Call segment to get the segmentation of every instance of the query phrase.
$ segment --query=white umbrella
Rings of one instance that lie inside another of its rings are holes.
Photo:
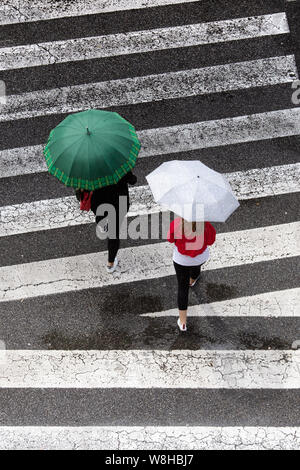
[[[225,222],[230,215],[239,207],[239,203],[233,192],[229,183],[223,175],[211,169],[199,161],[182,161],[176,160],[163,163],[146,177],[153,194],[155,201],[163,207],[182,217],[189,222],[194,221],[206,221]]]

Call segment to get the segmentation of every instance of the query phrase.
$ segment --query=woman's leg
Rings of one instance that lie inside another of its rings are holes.
[[[188,299],[189,291],[189,285],[190,271],[189,267],[183,266],[178,264],[174,262],[174,265],[176,273],[178,284],[178,303],[179,315],[181,324],[186,324],[187,318]]]
[[[115,207],[116,211],[116,230],[111,230],[113,231],[112,235],[108,237],[108,266],[113,266],[116,256],[120,247],[120,232],[122,224],[127,213],[129,209],[129,198],[123,195],[122,197],[126,199],[126,203],[122,202],[118,207]],[[110,223],[107,227],[109,228]]]
[[[201,265],[197,266],[194,266],[190,267],[190,285],[194,284],[193,283],[198,277],[200,275]]]
[[[119,213],[119,211],[116,211],[116,219],[118,219],[114,222],[108,222],[108,228],[109,232],[108,239],[108,266],[113,266],[116,257],[119,249],[120,247],[120,237],[119,239],[120,234]],[[116,223],[116,230],[112,230],[112,223]],[[111,231],[110,233],[110,229],[111,227]]]
[[[120,242],[119,238],[116,239],[112,239],[108,238],[108,266],[113,266],[114,262],[120,246]]]
[[[119,215],[120,211],[118,206],[114,206],[115,208],[115,212],[105,212],[105,214],[101,216],[96,215],[96,224],[103,223],[107,220],[107,237],[108,257],[108,261],[107,266],[112,267],[113,265],[120,246],[120,224]],[[123,214],[123,219],[126,214]]]

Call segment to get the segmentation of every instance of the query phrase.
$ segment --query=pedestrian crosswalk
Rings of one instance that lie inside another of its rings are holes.
[[[194,316],[199,317],[203,316],[238,317],[247,317],[251,316],[256,317],[291,317],[300,315],[299,302],[300,304],[300,289],[292,289],[270,292],[248,297],[243,297],[222,301],[196,305],[189,308],[189,317]],[[172,309],[165,311],[153,312],[142,314],[143,317],[149,317],[154,318],[171,316],[176,318],[178,314],[177,309]]]
[[[0,219],[2,223],[0,227],[0,237],[44,230],[54,229],[85,224],[94,222],[94,213],[78,213],[78,202],[75,196],[65,197],[0,207]],[[300,163],[292,164],[225,174],[239,200],[246,200],[284,194],[298,193],[300,189]],[[130,187],[131,206],[127,217],[144,216],[161,212],[162,208],[154,201],[150,188],[146,186]],[[47,165],[42,165],[45,172]]]
[[[4,70],[47,65],[55,63],[60,63],[123,55],[134,54],[159,50],[223,42],[275,35],[285,34],[289,32],[288,22],[284,12],[271,15],[264,15],[260,17],[241,18],[221,21],[187,25],[165,28],[107,35],[103,36],[89,37],[52,42],[3,48],[0,52],[0,70]]]
[[[216,147],[226,146],[257,141],[282,138],[297,135],[300,131],[299,119],[300,115],[299,108],[288,110],[283,110],[245,116],[188,124],[184,126],[175,126],[141,131],[137,133],[139,138],[143,143],[143,147],[140,152],[139,158],[145,158],[160,155],[172,155],[173,159],[177,159],[179,153]],[[45,163],[42,156],[43,146],[38,145],[12,149],[8,149],[0,151],[1,163],[0,161],[1,174],[6,177],[45,171]],[[268,171],[272,171],[272,167]]]
[[[289,450],[300,437],[298,428],[284,427],[279,428],[271,427],[192,427],[179,426],[159,427],[154,426],[144,427],[139,426],[135,427],[118,426],[112,427],[107,426],[99,427],[51,427],[11,427],[0,431],[0,439],[5,447],[14,447],[29,448],[37,450],[51,446],[53,450],[58,450],[62,447],[69,450],[86,449],[88,444],[90,449],[118,450],[136,449],[153,450],[161,447],[163,441],[165,450],[173,450],[180,446],[181,450],[199,449],[200,444],[203,449],[223,450],[256,450],[262,448],[278,450]]]
[[[0,377],[0,386],[6,388],[61,388],[65,389],[74,388],[99,388],[105,389],[120,388],[146,389],[159,388],[168,389],[172,388],[207,389],[215,388],[228,389],[255,389],[259,388],[278,389],[297,389],[299,382],[300,353],[285,351],[181,351],[176,350],[168,351],[155,350],[141,351],[121,351],[117,350],[103,351],[7,351],[3,373],[4,377]]]
[[[143,245],[133,248],[123,248],[119,252],[122,265],[120,271],[111,276],[107,276],[105,265],[107,256],[105,252],[80,255],[58,259],[54,259],[32,263],[19,264],[14,266],[7,266],[0,268],[0,302],[53,294],[60,292],[67,292],[79,289],[87,289],[129,282],[133,282],[168,276],[173,273],[172,247],[167,241],[157,244]],[[204,269],[217,269],[289,257],[300,256],[300,221],[289,224],[282,224],[248,230],[217,234],[217,245],[211,249],[212,257],[206,264]]]
[[[114,0],[98,0],[94,1],[90,0],[76,0],[68,3],[62,7],[62,5],[54,3],[50,0],[44,1],[39,0],[35,2],[34,7],[29,0],[24,0],[22,7],[15,5],[10,0],[4,0],[4,11],[1,20],[1,25],[23,22],[30,22],[49,19],[68,17],[91,14],[104,13],[161,6],[197,2],[197,0],[120,0],[117,2]]]
[[[246,7],[229,0],[224,8],[212,8],[208,0],[133,0],[116,2],[111,0],[60,2],[5,2],[0,17],[0,78],[7,82],[7,103],[0,108],[0,186],[3,192],[0,208],[0,340],[5,342],[6,350],[0,350],[0,410],[0,449],[72,448],[77,449],[300,449],[299,428],[300,351],[292,350],[292,343],[300,338],[299,278],[299,169],[300,109],[291,100],[293,81],[299,78],[283,1],[252,1]],[[47,134],[67,114],[92,107],[115,110],[134,123],[142,146],[137,167],[138,185],[130,190],[132,204],[126,221],[129,225],[135,216],[145,217],[147,230],[167,215],[153,200],[144,176],[163,161],[175,159],[198,159],[226,175],[242,205],[227,224],[217,224],[217,240],[199,283],[190,295],[189,329],[185,337],[176,330],[176,283],[172,261],[172,246],[163,239],[150,239],[150,235],[123,241],[119,255],[120,269],[110,277],[105,271],[106,245],[95,237],[95,228],[91,214],[80,214],[73,192],[47,175],[42,152]]]
[[[105,108],[113,106],[120,106],[187,97],[211,93],[218,93],[226,91],[285,83],[291,83],[298,78],[294,56],[287,56],[232,64],[220,65],[187,71],[171,72],[143,77],[138,77],[80,85],[40,91],[17,95],[11,95],[7,97],[7,104],[3,107],[0,120],[5,121],[70,112],[80,112],[88,107],[97,108]]]

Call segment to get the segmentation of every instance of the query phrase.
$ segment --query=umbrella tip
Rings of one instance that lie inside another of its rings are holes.
[[[88,128],[87,126],[86,131],[87,129],[87,135],[91,135],[91,133]]]

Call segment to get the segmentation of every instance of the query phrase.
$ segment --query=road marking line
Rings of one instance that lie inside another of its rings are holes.
[[[173,246],[167,242],[125,248],[119,250],[119,257],[121,264],[120,270],[109,276],[105,268],[107,261],[107,252],[94,253],[2,267],[0,269],[0,302],[61,293],[145,280],[174,275],[174,270],[172,258]],[[277,225],[241,231],[217,234],[216,244],[210,248],[212,255],[203,270],[219,269],[298,256],[300,255],[300,222]]]
[[[17,8],[13,6],[11,0],[2,0],[3,3],[0,20],[0,25],[19,23],[32,22],[36,21],[66,18],[67,17],[106,13],[130,10],[133,9],[143,9],[147,8],[188,3],[193,3],[200,0],[109,0],[73,0],[70,2],[65,2],[49,0],[35,0],[33,5],[32,0],[22,0],[22,4]]]
[[[94,214],[80,211],[78,202],[75,196],[58,198],[0,207],[0,237],[45,230],[54,229],[91,223],[95,221]],[[241,200],[286,194],[300,191],[300,163],[231,173],[226,175],[237,198]],[[161,207],[153,199],[152,193],[148,185],[130,188],[130,195],[131,203],[129,217],[141,216],[161,212]]]
[[[243,427],[237,426],[231,427],[183,426],[86,426],[79,427],[45,426],[1,426],[0,431],[0,450],[38,450],[42,449],[49,450],[131,450],[164,450],[168,449],[181,450],[254,450],[300,450],[300,427],[277,427],[249,426]]]
[[[289,56],[275,57],[188,70],[106,81],[102,82],[70,86],[47,90],[42,90],[20,94],[7,96],[6,104],[1,107],[0,122],[63,113],[72,113],[92,108],[106,108],[144,103],[217,93],[280,84],[291,83],[298,78],[298,74],[294,54]]]
[[[236,144],[300,135],[300,108],[295,108],[254,114],[235,117],[167,127],[140,131],[138,135],[142,143],[142,150],[139,157],[147,157],[172,153],[176,153],[197,150],[204,148],[218,147]]]
[[[189,317],[237,317],[241,318],[258,317],[262,318],[300,317],[300,288],[271,292],[250,296],[242,297],[216,302],[205,304],[201,304],[189,307],[188,314]],[[173,317],[178,317],[178,309],[169,309],[171,310],[141,314],[142,317],[157,318]]]
[[[220,147],[229,145],[281,138],[291,136],[300,135],[300,108],[295,108],[275,111],[209,121],[204,121],[159,128],[138,131],[137,134],[142,144],[139,158],[143,158],[167,154],[174,154],[174,160],[177,153],[214,147]],[[44,145],[38,145],[9,149],[0,151],[0,174],[1,178],[42,172],[47,170],[43,153]]]
[[[288,21],[285,13],[273,14],[247,18],[240,18],[221,21],[187,25],[107,35],[41,43],[37,44],[0,48],[0,70],[7,70],[30,67],[43,66],[55,63],[61,63],[132,54],[142,53],[160,50],[186,47],[262,37],[289,33]]]
[[[6,363],[0,365],[0,388],[111,388],[174,388],[178,389],[195,388],[206,389],[211,388],[234,389],[298,389],[300,381],[300,351],[269,351],[235,350],[231,351],[175,350],[170,351],[160,350],[139,350],[71,351],[7,350]]]

